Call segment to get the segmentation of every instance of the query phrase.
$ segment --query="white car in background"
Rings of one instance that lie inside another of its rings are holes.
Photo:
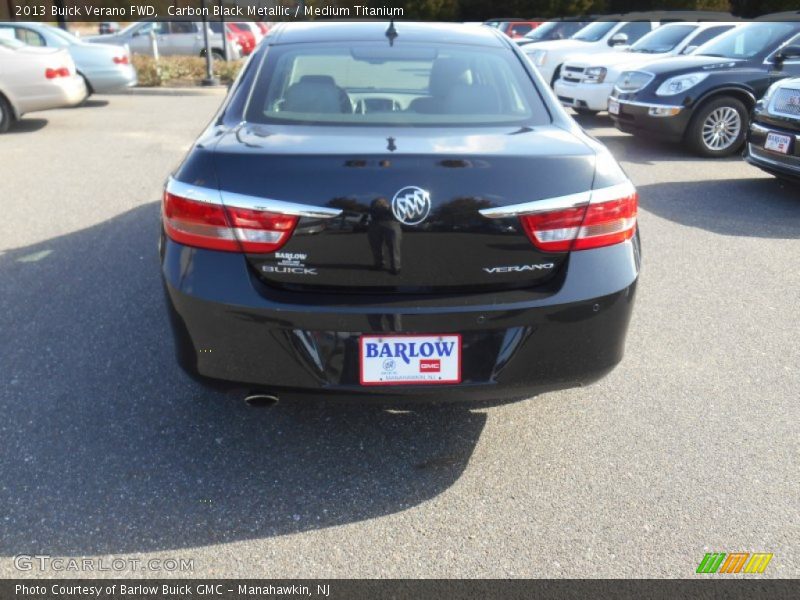
[[[551,87],[560,76],[560,71],[567,56],[578,53],[605,53],[611,48],[618,50],[625,49],[653,30],[666,23],[686,21],[690,22],[731,21],[736,20],[730,13],[709,11],[651,11],[647,12],[633,12],[622,15],[606,15],[582,29],[569,39],[534,43],[521,47]]]
[[[530,59],[544,79],[552,86],[559,77],[562,66],[567,56],[577,53],[604,52],[615,47],[626,47],[658,27],[660,22],[648,20],[635,20],[629,21],[615,20],[610,17],[605,17],[586,26],[568,39],[529,43],[521,48]]]
[[[0,133],[7,131],[13,121],[30,112],[77,105],[87,98],[88,91],[82,77],[78,75],[72,58],[65,49],[41,48],[28,46],[15,39],[0,37]]]
[[[736,23],[724,22],[691,23],[682,22],[666,24],[651,32],[625,50],[590,54],[575,54],[567,56],[560,71],[560,77],[553,86],[561,103],[583,114],[591,114],[607,110],[608,98],[621,73],[625,71],[635,70],[657,58],[689,54],[702,44],[735,27]]]
[[[64,48],[69,52],[75,63],[78,73],[85,79],[89,93],[104,93],[135,85],[137,81],[136,71],[131,63],[130,51],[126,46],[88,43],[70,33],[59,28],[42,23],[10,22],[1,22],[0,27],[0,37],[13,37],[26,44],[39,47]]]

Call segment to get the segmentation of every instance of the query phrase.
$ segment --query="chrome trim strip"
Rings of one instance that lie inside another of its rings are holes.
[[[518,204],[500,207],[488,208],[479,210],[479,213],[484,217],[492,219],[513,217],[528,214],[533,214],[579,207],[589,205],[591,198],[591,192],[588,191],[579,193]]]
[[[315,206],[240,194],[222,191],[222,196],[223,204],[234,207],[279,213],[282,214],[303,217],[309,217],[322,219],[338,217],[342,212],[342,209],[336,209],[324,207],[315,207]]]
[[[628,196],[636,191],[631,181],[607,187],[574,194],[500,207],[486,208],[479,211],[482,216],[493,219],[514,217],[579,207],[595,203],[600,203]]]
[[[322,219],[337,217],[342,213],[341,209],[321,207],[234,193],[226,192],[200,186],[196,186],[182,182],[170,177],[166,186],[167,192],[195,201],[216,204],[222,204],[233,207],[272,212],[301,217],[308,217]]]
[[[674,109],[683,110],[684,106],[678,105],[672,105],[660,104],[648,103],[626,100],[622,100],[618,98],[612,98],[616,101],[621,104],[650,108],[659,108]]]
[[[751,129],[760,134],[774,133],[794,138],[797,143],[800,143],[800,134],[796,134],[763,125],[756,122],[752,122],[751,125]],[[793,156],[791,155],[784,155],[787,156]]]
[[[182,182],[170,177],[166,185],[166,191],[177,196],[196,201],[214,204],[221,204],[222,200],[220,192],[213,189],[189,184]]]

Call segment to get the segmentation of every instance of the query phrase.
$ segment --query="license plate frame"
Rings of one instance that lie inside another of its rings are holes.
[[[769,151],[787,155],[790,153],[793,141],[792,136],[775,132],[768,132],[764,144],[764,148]]]
[[[620,104],[616,99],[609,98],[608,103],[608,113],[612,115],[620,115]]]
[[[361,386],[399,386],[460,384],[462,380],[463,343],[461,334],[437,334],[364,334],[359,337],[358,347],[359,381]],[[372,340],[378,343],[377,356],[367,356],[367,350],[376,351],[367,347]],[[453,343],[451,353],[446,356],[441,356],[446,347],[436,346],[437,342],[441,344]],[[435,352],[428,354],[429,347],[423,348],[423,344],[432,344]],[[383,344],[388,344],[391,355],[386,355]],[[398,353],[397,344],[402,344],[402,351]],[[389,365],[384,361],[393,361],[394,365]],[[408,361],[404,360],[403,354]]]

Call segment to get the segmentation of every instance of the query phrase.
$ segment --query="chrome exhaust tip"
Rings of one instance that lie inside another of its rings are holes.
[[[273,395],[260,393],[251,393],[245,397],[245,403],[251,407],[256,408],[269,408],[274,406],[279,403],[279,398]]]

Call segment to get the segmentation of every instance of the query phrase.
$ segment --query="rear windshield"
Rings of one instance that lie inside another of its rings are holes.
[[[615,21],[597,21],[585,27],[576,33],[571,39],[590,42],[600,41],[610,30],[619,23]]]
[[[752,23],[733,30],[706,43],[696,50],[694,54],[729,58],[751,58],[761,53],[768,52],[785,37],[797,29],[797,25],[793,23],[764,22],[766,23]]]
[[[525,39],[536,41],[548,41],[553,40],[566,39],[573,35],[588,24],[588,22],[570,21],[561,22],[555,21],[551,21],[543,24],[525,35]]]
[[[339,125],[468,126],[509,124],[538,125],[550,122],[550,117],[528,74],[515,54],[508,49],[450,45],[373,42],[355,42],[332,44],[297,44],[272,46],[267,53],[249,102],[246,117],[249,122]]]
[[[631,46],[630,50],[634,52],[647,53],[666,53],[672,50],[691,33],[698,28],[696,25],[667,25],[659,28],[641,38],[640,40]]]

